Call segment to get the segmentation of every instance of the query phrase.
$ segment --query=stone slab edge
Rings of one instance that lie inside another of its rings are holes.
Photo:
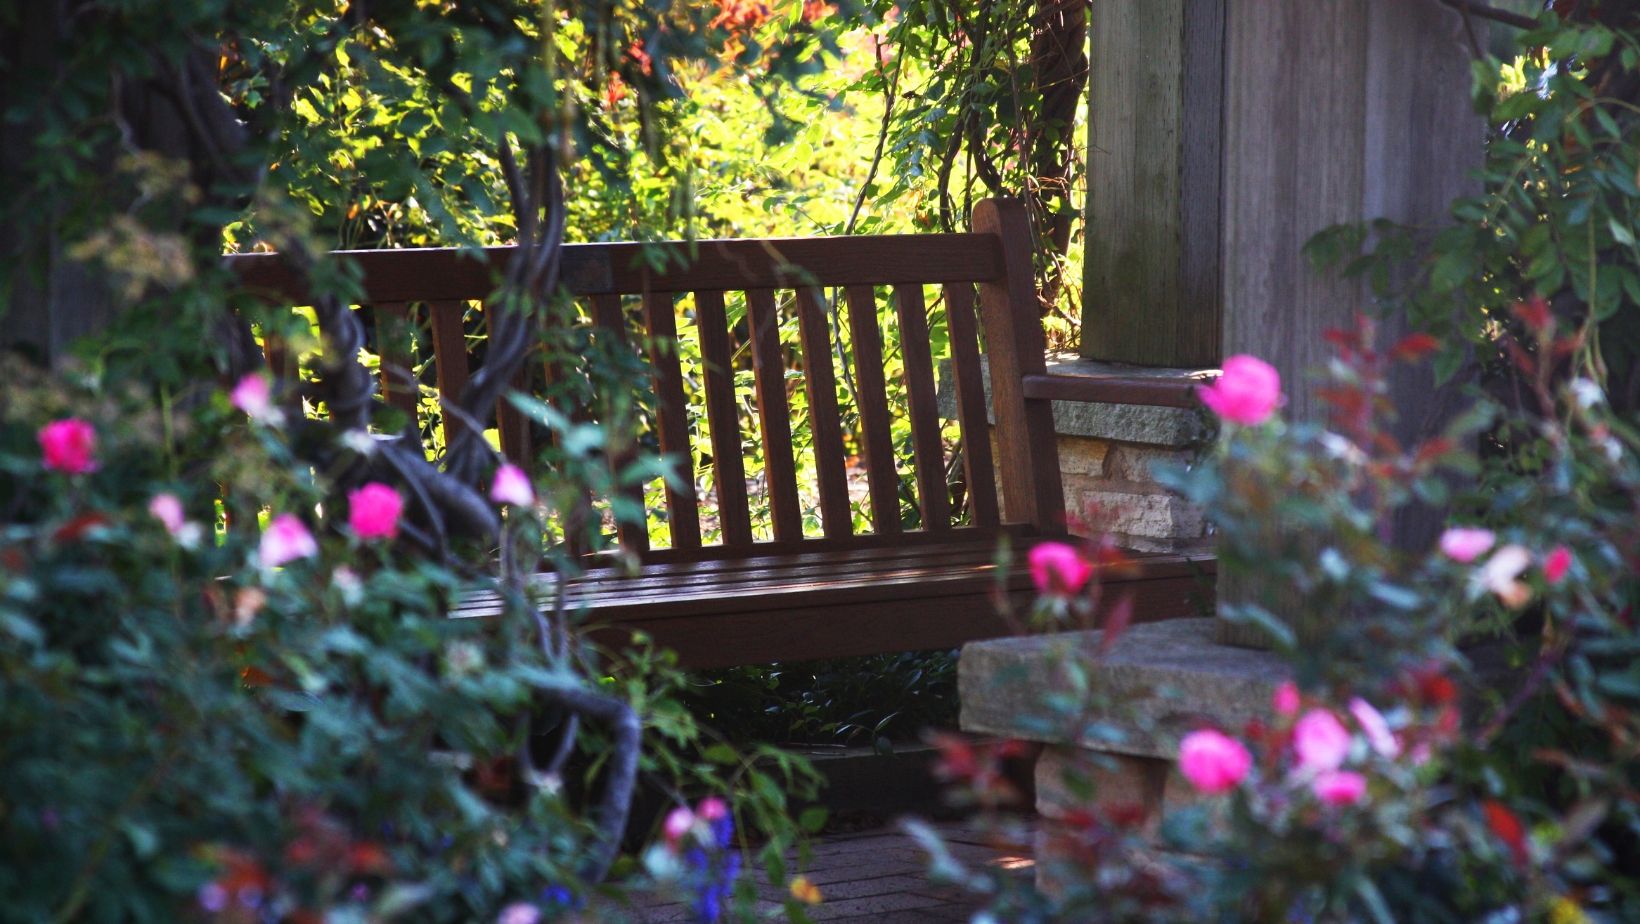
[[[1201,428],[1196,412],[1191,409],[1118,404],[1054,401],[1051,406],[1057,434],[1176,448],[1187,446],[1199,437]],[[1187,378],[1195,370],[1171,370],[1121,366],[1078,359],[1049,359],[1048,374],[1069,375],[1119,371],[1125,375],[1148,375],[1160,378]],[[954,372],[949,358],[939,361],[937,394],[940,414],[946,419],[956,419]],[[995,424],[988,360],[981,356],[988,419]]]
[[[1059,743],[1073,743],[1098,751],[1173,760],[1180,736],[1209,724],[1237,734],[1249,719],[1268,716],[1273,690],[1288,674],[1287,664],[1272,653],[1215,644],[1215,618],[1200,618],[1147,623],[1130,627],[1102,659],[1095,656],[1104,633],[1096,631],[1010,638],[971,643],[963,647],[959,662],[960,726],[964,731],[992,736]],[[1110,715],[1090,717],[1089,729],[1066,729],[1040,706],[1048,696],[1070,693],[1063,669],[1054,666],[1069,659],[1080,661],[1092,681],[1107,691],[1113,702],[1127,704]],[[1095,724],[1116,732],[1115,736],[1088,734]]]

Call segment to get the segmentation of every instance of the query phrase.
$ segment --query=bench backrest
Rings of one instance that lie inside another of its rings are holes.
[[[970,538],[1007,529],[1052,534],[1064,529],[1064,511],[1049,400],[1027,396],[1023,380],[1046,371],[1026,212],[1016,200],[986,200],[974,208],[974,233],[702,241],[671,244],[664,274],[651,271],[639,243],[565,245],[563,286],[589,304],[592,323],[628,341],[623,297],[639,298],[654,379],[656,436],[662,452],[693,463],[690,429],[703,418],[711,437],[718,544],[703,547],[699,498],[688,489],[665,492],[671,551],[650,550],[645,530],[622,530],[621,543],[653,558],[733,557],[773,551]],[[406,318],[413,303],[427,304],[438,386],[443,393],[458,394],[471,369],[462,319],[470,304],[489,297],[512,248],[490,248],[486,262],[455,250],[409,249],[345,252],[362,269],[364,290],[378,317]],[[725,295],[744,292],[764,472],[762,481],[773,542],[754,542]],[[901,530],[900,492],[876,287],[891,289],[922,529]],[[841,290],[839,319],[846,315],[859,450],[868,483],[871,535],[854,534],[836,362],[826,289]],[[969,509],[967,525],[953,525],[935,377],[936,360],[951,360]],[[273,253],[228,257],[246,287],[302,305],[302,284]],[[805,391],[816,484],[799,486],[788,397],[788,370]],[[677,349],[679,296],[693,296],[692,322],[702,368],[686,384]],[[516,460],[529,457],[529,427],[522,416],[504,400],[496,415],[504,452]],[[933,356],[925,284],[941,287],[949,357]],[[415,414],[417,398],[405,382],[383,374],[385,399]],[[798,337],[783,344],[777,297],[789,292]],[[804,492],[816,497],[823,537],[804,537]],[[988,426],[982,351],[987,355],[996,429],[995,459]],[[383,336],[383,368],[409,368],[412,357],[396,354]]]

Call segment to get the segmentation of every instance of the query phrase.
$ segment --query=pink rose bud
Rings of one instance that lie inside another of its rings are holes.
[[[1307,713],[1296,723],[1293,733],[1293,745],[1302,769],[1314,771],[1330,771],[1339,768],[1347,756],[1351,743],[1351,735],[1334,714],[1324,709],[1314,709]]]
[[[267,568],[278,567],[297,559],[317,555],[319,550],[316,541],[297,517],[287,513],[274,517],[262,535],[259,546],[259,559],[262,566]]]
[[[705,821],[712,822],[727,817],[729,813],[727,805],[721,798],[714,796],[703,799],[697,807],[696,814]]]
[[[1252,426],[1263,424],[1285,400],[1280,388],[1280,376],[1275,368],[1258,358],[1246,354],[1228,357],[1222,364],[1222,373],[1213,384],[1198,387],[1198,394],[1205,405],[1223,419],[1238,424]]]
[[[1364,798],[1367,787],[1367,780],[1361,774],[1349,771],[1332,770],[1319,773],[1312,782],[1312,790],[1321,801],[1329,805],[1340,806],[1357,804]]]
[[[676,845],[695,823],[695,814],[685,806],[680,806],[673,809],[667,816],[663,825],[663,834],[668,844]]]
[[[497,920],[497,924],[539,924],[541,913],[538,907],[529,903],[520,902],[506,906],[500,913]]]
[[[520,468],[510,463],[505,463],[497,469],[490,494],[491,501],[522,507],[534,506],[535,494],[529,478]]]
[[[1544,578],[1552,585],[1557,585],[1564,580],[1573,562],[1573,558],[1569,549],[1564,546],[1558,546],[1546,556],[1543,565]]]
[[[1276,689],[1273,695],[1272,705],[1275,711],[1282,716],[1290,717],[1296,715],[1301,706],[1301,699],[1299,690],[1295,683],[1289,680],[1281,683]]]
[[[1468,564],[1492,548],[1496,540],[1495,533],[1484,528],[1454,527],[1446,530],[1439,540],[1440,549],[1448,557],[1458,562]]]
[[[1074,548],[1063,543],[1049,542],[1036,545],[1029,554],[1029,567],[1035,585],[1040,593],[1058,596],[1076,595],[1085,585],[1093,573],[1093,566]]]
[[[261,373],[254,372],[244,375],[230,394],[230,401],[237,408],[244,412],[252,419],[265,424],[276,425],[282,421],[282,415],[272,402],[269,380]]]
[[[1205,729],[1188,734],[1180,743],[1179,764],[1182,775],[1199,790],[1208,794],[1221,794],[1237,787],[1247,775],[1252,765],[1251,755],[1241,742],[1215,730]]]
[[[174,494],[160,493],[153,497],[148,506],[148,511],[161,522],[169,533],[175,537],[186,525],[185,513],[182,503]]]
[[[37,432],[37,439],[42,451],[42,461],[45,468],[72,474],[86,474],[98,468],[93,458],[95,450],[96,436],[94,426],[78,417],[49,423]]]
[[[402,496],[393,488],[381,483],[370,483],[348,493],[349,511],[349,524],[360,539],[390,539],[396,537],[403,504]]]
[[[1371,747],[1383,757],[1392,759],[1399,755],[1400,747],[1382,714],[1363,698],[1355,697],[1349,704],[1350,711],[1365,735]]]

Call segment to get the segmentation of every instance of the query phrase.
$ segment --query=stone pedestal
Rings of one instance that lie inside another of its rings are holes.
[[[1195,791],[1178,775],[1175,763],[1179,739],[1208,724],[1236,734],[1250,719],[1268,717],[1274,688],[1288,676],[1286,663],[1273,653],[1220,645],[1215,640],[1215,618],[1201,618],[1142,624],[1130,627],[1101,657],[1102,632],[1068,633],[1000,639],[965,645],[959,663],[960,725],[965,732],[1043,742],[1047,745],[1036,767],[1037,809],[1047,819],[1081,807],[1140,813],[1152,834],[1166,813],[1196,798]],[[1074,728],[1044,705],[1053,699],[1078,696],[1076,674],[1086,677],[1086,686],[1112,705],[1083,714]],[[1040,856],[1038,870],[1053,867]]]
[[[1057,401],[1052,404],[1066,512],[1071,519],[1071,532],[1083,535],[1111,535],[1125,548],[1150,552],[1202,552],[1211,547],[1201,512],[1156,481],[1157,466],[1187,463],[1202,432],[1197,410],[1185,408]],[[1202,381],[1203,370],[1142,367],[1050,355],[1046,368],[1049,375],[1119,375],[1194,384]],[[949,361],[942,361],[939,372],[939,402],[942,418],[956,418],[954,379]],[[983,378],[988,408],[991,397],[988,364]]]

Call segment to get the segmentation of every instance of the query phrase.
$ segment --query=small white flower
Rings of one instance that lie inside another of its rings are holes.
[[[1578,378],[1571,381],[1568,386],[1578,406],[1584,409],[1588,409],[1604,401],[1605,396],[1603,391],[1597,383],[1587,378]]]
[[[1532,553],[1519,544],[1508,544],[1497,550],[1475,574],[1475,580],[1480,587],[1497,595],[1506,606],[1517,609],[1529,600],[1531,592],[1529,587],[1516,579],[1533,561]]]
[[[1364,464],[1367,460],[1366,454],[1354,442],[1339,434],[1328,431],[1320,435],[1319,440],[1323,448],[1330,457],[1354,465]]]
[[[332,584],[340,593],[344,603],[348,606],[355,606],[362,602],[364,595],[363,583],[357,573],[347,566],[339,566],[332,573]]]
[[[377,441],[365,430],[353,429],[346,432],[339,438],[343,445],[363,456],[373,456],[377,450]]]
[[[1615,463],[1621,461],[1624,451],[1622,443],[1614,437],[1608,436],[1600,441],[1601,446],[1611,462]]]

